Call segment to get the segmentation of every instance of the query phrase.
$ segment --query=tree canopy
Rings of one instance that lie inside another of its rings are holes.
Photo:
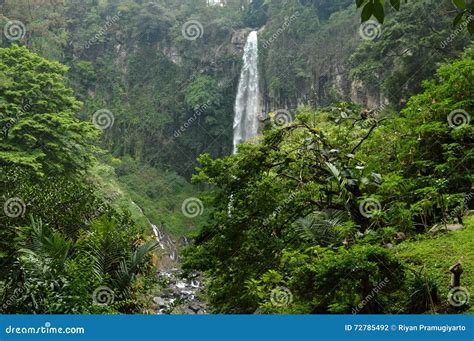
[[[301,111],[296,121],[282,128],[267,130],[261,140],[241,146],[237,155],[214,160],[205,155],[200,158],[201,167],[194,179],[216,186],[208,204],[214,208],[209,221],[196,238],[196,244],[188,252],[187,267],[204,271],[210,276],[209,297],[216,312],[235,313],[251,313],[261,308],[265,312],[327,313],[331,312],[348,313],[355,309],[354,302],[362,301],[372,286],[386,278],[391,283],[384,288],[381,301],[372,306],[364,306],[365,311],[371,313],[397,311],[413,312],[420,307],[401,299],[404,289],[414,284],[407,268],[382,247],[400,235],[414,235],[424,232],[433,224],[462,219],[462,214],[449,214],[457,207],[467,208],[465,198],[471,191],[474,132],[467,113],[473,110],[473,63],[470,49],[463,60],[441,66],[435,79],[424,82],[424,92],[412,97],[400,115],[384,112],[360,116],[360,108],[345,104],[316,111],[305,109]],[[264,293],[276,286],[283,286],[291,290],[293,303],[275,307]],[[384,266],[397,270],[385,274]],[[401,307],[388,302],[402,302]]]
[[[356,0],[356,7],[362,9],[361,16],[362,23],[368,20],[373,16],[381,23],[384,22],[386,14],[388,11],[386,3],[389,3],[392,9],[399,11],[401,6],[401,0],[391,0],[387,1],[383,0]],[[453,21],[453,26],[460,25],[463,20],[466,20],[467,24],[467,28],[471,34],[474,34],[474,23],[471,17],[474,13],[474,2],[467,0],[452,0],[457,9],[457,13]],[[409,1],[405,0],[405,3]]]
[[[75,116],[80,107],[80,103],[74,98],[73,91],[65,85],[65,75],[68,69],[58,63],[46,60],[30,52],[24,47],[13,46],[12,48],[0,48],[0,77],[2,81],[0,85],[0,101],[1,105],[0,118],[0,124],[2,128],[0,160],[0,166],[5,167],[17,166],[28,168],[39,175],[49,174],[56,175],[79,172],[87,168],[91,164],[93,146],[98,136],[98,131],[91,122],[82,122]]]

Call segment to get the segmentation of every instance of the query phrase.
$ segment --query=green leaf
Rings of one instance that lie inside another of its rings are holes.
[[[402,1],[398,0],[390,0],[390,3],[392,7],[398,11],[400,10],[400,2]]]
[[[376,0],[374,4],[374,15],[379,22],[383,24],[384,20],[384,8],[382,2],[378,0]]]
[[[453,26],[458,26],[461,21],[465,13],[466,12],[462,12],[458,14],[455,18],[453,22]]]
[[[461,9],[465,9],[466,7],[465,0],[453,0],[454,4],[459,8]]]
[[[374,7],[373,3],[368,3],[363,9],[361,15],[362,22],[369,20],[372,15],[374,11]]]
[[[474,21],[470,21],[468,25],[468,30],[471,35],[474,35]]]
[[[357,8],[359,8],[367,1],[365,0],[356,0],[356,4]]]

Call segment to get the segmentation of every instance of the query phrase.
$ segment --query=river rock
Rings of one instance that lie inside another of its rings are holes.
[[[154,297],[153,300],[156,304],[157,305],[161,308],[163,308],[169,306],[164,298],[160,297]]]
[[[461,224],[438,224],[434,226],[428,231],[431,233],[435,233],[441,231],[458,231],[464,229],[464,226]]]
[[[474,216],[474,210],[467,210],[464,214],[464,216],[468,217],[469,216]]]
[[[396,239],[399,241],[404,241],[406,238],[406,234],[403,232],[397,232],[396,235]]]
[[[153,300],[159,307],[157,313],[160,314],[180,313],[187,314],[205,314],[207,313],[205,304],[198,299],[197,293],[203,289],[201,280],[199,273],[193,273],[185,277],[180,269],[174,268],[158,272],[158,276],[165,286],[159,296],[155,297]],[[175,302],[180,302],[176,306]]]

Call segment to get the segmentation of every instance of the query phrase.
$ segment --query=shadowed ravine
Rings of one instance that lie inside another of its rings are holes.
[[[188,278],[184,278],[180,269],[177,243],[166,233],[163,226],[157,227],[148,220],[153,233],[161,248],[158,264],[158,276],[165,286],[160,295],[153,298],[154,303],[159,307],[158,314],[172,313],[176,307],[185,314],[202,314],[207,312],[205,306],[197,297],[198,291],[202,289],[202,281],[198,273],[191,274]],[[258,39],[256,31],[252,31],[247,38],[244,50],[243,62],[235,104],[234,129],[234,154],[237,150],[237,146],[258,134],[259,94],[258,53]],[[178,244],[184,245],[188,244],[187,238],[182,238]]]
[[[132,202],[148,220],[153,234],[160,247],[157,253],[158,260],[156,264],[158,279],[163,288],[157,295],[152,298],[155,307],[154,312],[158,314],[185,313],[183,314],[203,314],[207,313],[205,304],[199,300],[198,295],[199,291],[203,289],[201,275],[194,272],[184,277],[180,267],[178,250],[180,246],[185,246],[189,244],[189,238],[183,237],[176,241],[168,235],[163,226],[158,227],[148,219],[141,208],[136,203]]]

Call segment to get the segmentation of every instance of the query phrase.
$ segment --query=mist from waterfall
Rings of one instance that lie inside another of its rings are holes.
[[[252,31],[249,35],[244,49],[243,66],[240,77],[234,110],[235,115],[233,124],[234,134],[233,140],[234,144],[234,153],[237,153],[237,146],[258,134],[259,118],[258,120],[259,110],[259,85],[258,62],[258,40],[257,31]]]

